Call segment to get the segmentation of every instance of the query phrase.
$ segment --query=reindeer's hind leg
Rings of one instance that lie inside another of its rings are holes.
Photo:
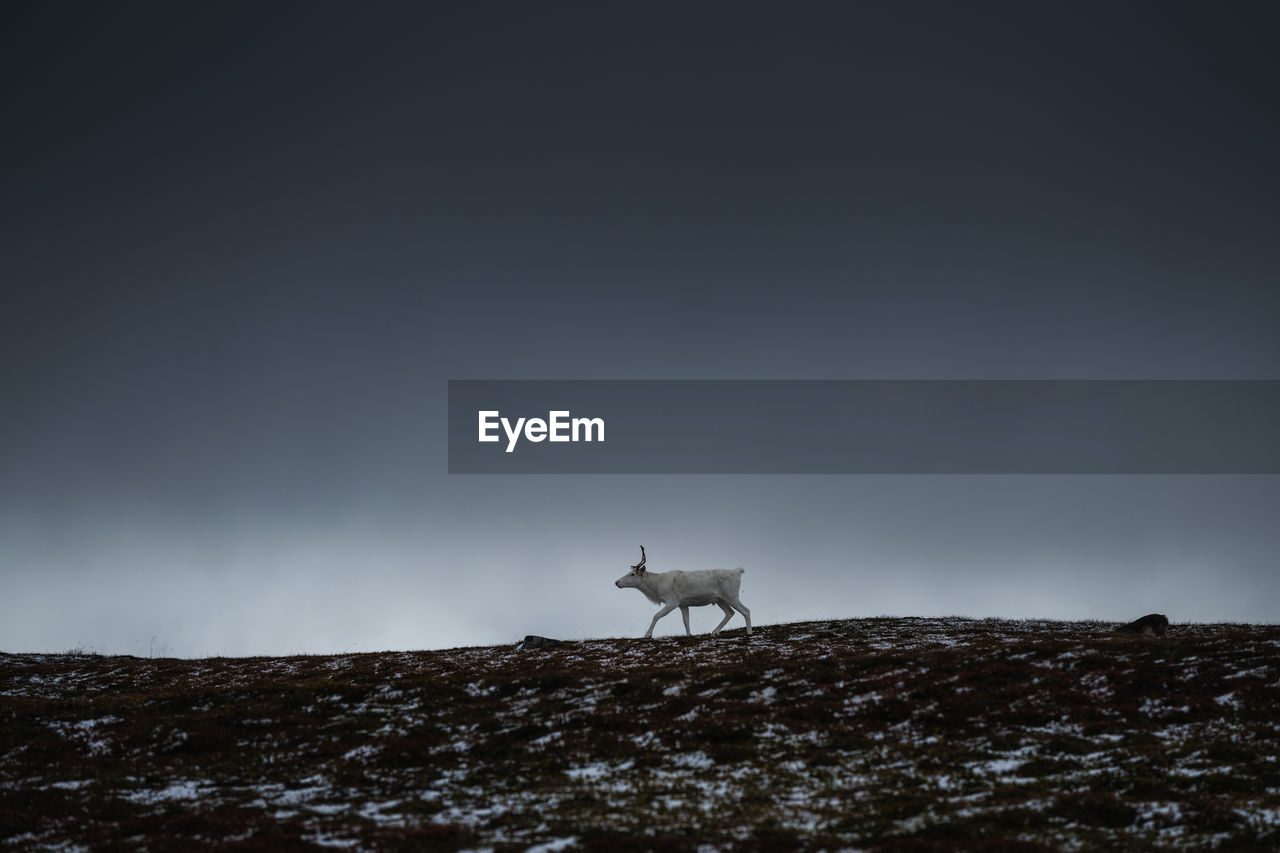
[[[691,636],[689,617],[689,606],[680,606],[681,613],[683,618],[684,625],[686,629],[686,635]]]
[[[746,622],[746,634],[749,636],[751,632],[751,618],[749,610],[737,597],[728,603],[735,609],[743,615]]]
[[[711,633],[713,635],[717,635],[731,618],[734,612],[732,608],[723,601],[716,602],[725,614],[724,618]]]

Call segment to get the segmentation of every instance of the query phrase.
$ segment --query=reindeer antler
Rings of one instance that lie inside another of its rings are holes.
[[[633,569],[640,569],[644,567],[647,558],[644,551],[644,547],[645,546],[641,545],[642,554],[642,558],[640,562],[632,566]]]

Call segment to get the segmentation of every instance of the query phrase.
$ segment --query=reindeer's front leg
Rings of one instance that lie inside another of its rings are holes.
[[[689,607],[686,605],[681,605],[680,607],[687,636],[691,636],[691,633],[689,619]]]
[[[673,603],[665,605],[662,609],[655,614],[650,625],[648,630],[645,635],[645,638],[652,638],[652,634],[655,626],[660,619],[668,614],[678,606]]]

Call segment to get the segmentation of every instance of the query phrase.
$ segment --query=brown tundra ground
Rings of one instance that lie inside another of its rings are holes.
[[[879,618],[761,626],[747,641],[740,630],[715,637],[591,640],[525,652],[512,646],[330,656],[185,660],[82,655],[0,654],[0,849],[405,849],[814,850],[1280,849],[1280,625],[1173,625],[1165,638],[1115,636],[1113,624],[965,619]]]

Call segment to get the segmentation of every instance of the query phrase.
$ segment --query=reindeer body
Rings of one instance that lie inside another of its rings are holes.
[[[747,636],[751,631],[750,610],[740,601],[739,590],[743,569],[657,572],[650,572],[645,569],[644,547],[640,563],[631,567],[631,571],[615,582],[618,588],[636,588],[652,601],[664,607],[654,615],[645,637],[650,639],[658,621],[673,610],[680,608],[687,635],[691,635],[688,607],[717,604],[725,614],[724,618],[711,634],[718,634],[736,610],[744,615]]]

